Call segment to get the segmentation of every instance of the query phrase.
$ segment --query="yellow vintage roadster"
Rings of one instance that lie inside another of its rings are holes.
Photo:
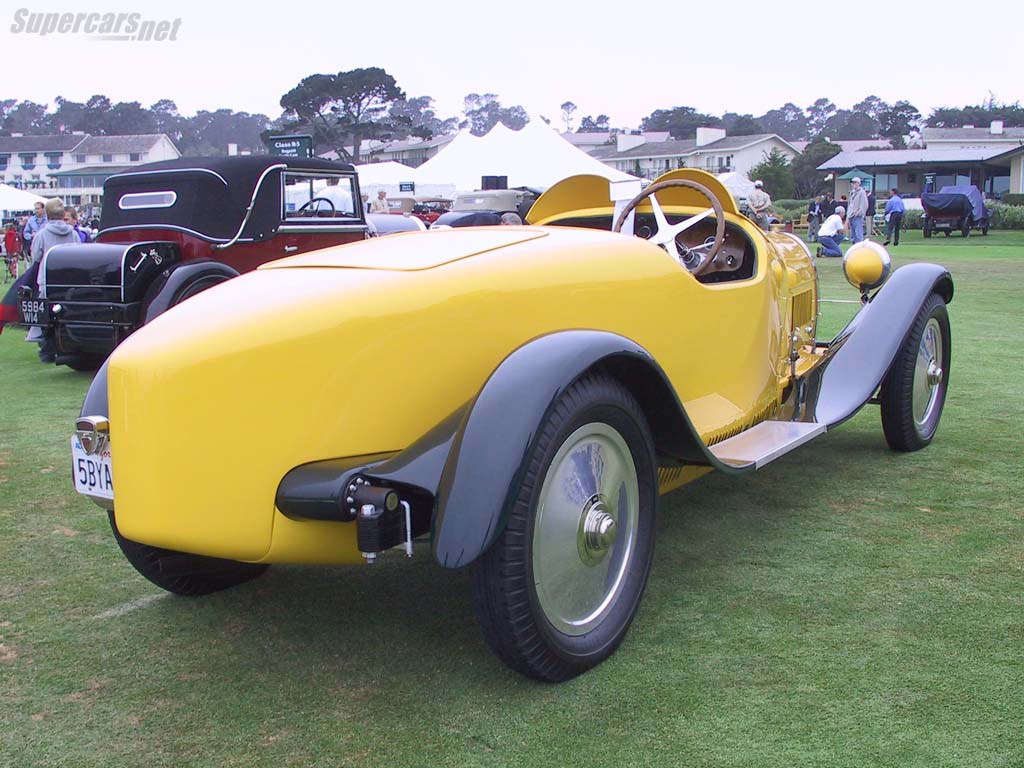
[[[707,472],[749,473],[843,422],[867,403],[879,403],[885,439],[896,450],[917,450],[933,440],[945,399],[951,347],[946,305],[954,293],[950,274],[940,266],[916,264],[892,271],[880,246],[851,248],[844,266],[864,302],[854,320],[834,339],[817,339],[817,269],[805,245],[789,234],[764,233],[739,214],[734,200],[712,175],[679,169],[629,198],[598,177],[573,177],[548,190],[530,210],[530,226],[469,228],[404,234],[320,250],[273,262],[182,302],[138,330],[117,348],[91,385],[72,443],[75,488],[108,509],[117,540],[130,563],[150,581],[177,594],[198,595],[241,583],[273,563],[370,564],[389,549],[413,555],[413,541],[425,537],[440,568],[471,568],[474,600],[485,638],[501,659],[522,673],[551,682],[570,678],[602,661],[618,647],[637,610],[652,561],[657,497]]]

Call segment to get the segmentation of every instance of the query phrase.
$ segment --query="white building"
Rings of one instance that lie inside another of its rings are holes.
[[[734,172],[744,176],[756,165],[763,161],[774,148],[791,160],[800,153],[795,147],[775,134],[759,134],[743,136],[727,136],[724,129],[702,127],[697,129],[695,140],[648,141],[643,134],[618,134],[615,145],[593,151],[592,155],[613,168],[637,176],[652,179],[667,171],[683,167],[698,168],[716,174]]]
[[[60,196],[70,205],[100,204],[103,183],[107,177],[135,165],[180,157],[181,153],[167,135],[161,134],[110,136],[93,136],[85,134],[62,134],[56,135],[0,137],[0,182],[46,196]]]

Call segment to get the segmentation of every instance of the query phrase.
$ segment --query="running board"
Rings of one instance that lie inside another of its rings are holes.
[[[775,421],[768,420],[759,424],[709,448],[710,452],[722,463],[738,467],[748,467],[753,464],[755,469],[759,469],[775,459],[800,446],[826,431],[826,426],[820,423]]]

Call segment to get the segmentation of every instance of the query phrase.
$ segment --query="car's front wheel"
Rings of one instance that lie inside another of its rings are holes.
[[[561,681],[576,676],[610,656],[620,644],[638,608],[653,557],[657,472],[652,438],[638,403],[622,385],[603,375],[587,375],[564,392],[541,425],[536,445],[526,460],[521,488],[503,533],[473,567],[473,589],[478,618],[487,642],[503,661],[528,676],[547,681]]]
[[[124,556],[139,573],[158,587],[175,594],[186,596],[201,596],[232,587],[255,578],[263,573],[269,566],[262,564],[254,564],[184,553],[143,544],[124,538],[118,529],[114,512],[109,510],[109,520],[116,540]]]
[[[894,450],[915,451],[928,445],[936,433],[941,417],[948,386],[951,358],[951,341],[949,320],[945,302],[938,294],[932,293],[924,303],[906,339],[881,386],[879,395],[883,430],[888,443]]]

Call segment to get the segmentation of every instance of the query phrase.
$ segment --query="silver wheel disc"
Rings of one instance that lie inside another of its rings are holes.
[[[912,410],[917,430],[921,432],[933,414],[945,373],[941,368],[943,359],[943,344],[940,326],[936,318],[931,318],[926,325],[920,341],[913,380]]]
[[[639,491],[635,465],[629,447],[618,431],[606,424],[596,422],[582,426],[570,435],[557,452],[545,476],[537,508],[532,541],[532,567],[535,590],[543,615],[561,633],[576,636],[586,634],[601,622],[621,591],[635,547],[639,512]]]

